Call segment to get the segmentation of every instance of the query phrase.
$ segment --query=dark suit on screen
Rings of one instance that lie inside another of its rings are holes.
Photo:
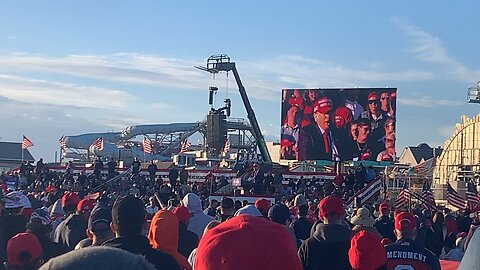
[[[326,131],[330,139],[329,142],[330,148],[328,152],[325,151],[325,146],[324,137],[320,129],[316,123],[305,126],[305,127],[300,130],[299,134],[298,149],[298,160],[332,160],[332,150],[335,146],[334,147],[333,137],[330,130]]]

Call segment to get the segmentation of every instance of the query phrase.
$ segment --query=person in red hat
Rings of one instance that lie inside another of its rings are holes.
[[[38,269],[43,262],[42,255],[42,249],[41,245],[36,236],[30,233],[19,233],[13,237],[8,241],[6,250],[7,254],[7,270],[17,270]]]
[[[374,225],[374,226],[378,231],[384,238],[388,238],[391,242],[395,242],[396,241],[396,237],[394,233],[394,225],[393,221],[390,217],[390,206],[385,202],[379,205],[379,217],[376,221]]]
[[[416,235],[417,233],[415,219],[412,213],[406,212],[402,212],[395,216],[395,220],[394,224],[395,230],[395,234],[397,237],[398,241],[386,247],[387,257],[387,270],[407,269],[426,270],[441,270],[439,260],[432,252],[415,242]]]
[[[316,224],[315,229],[312,237],[308,238],[301,246],[298,252],[304,270],[337,269],[351,269],[348,256],[348,251],[350,247],[351,230],[346,226],[342,224],[345,217],[345,212],[342,199],[335,196],[329,196],[322,199],[319,204],[319,216],[323,223]]]
[[[263,198],[261,199],[256,200],[255,205],[256,208],[261,212],[263,217],[268,218],[268,210],[270,209],[271,205],[270,201],[267,200]]]
[[[323,97],[316,101],[314,107],[314,114],[313,114],[315,122],[301,129],[299,133],[299,140],[297,144],[298,148],[298,160],[339,160],[339,154],[334,141],[334,137],[330,128],[331,123],[332,109],[333,109],[331,100],[326,97]]]
[[[239,215],[224,222],[214,228],[207,231],[200,241],[196,254],[194,266],[194,270],[244,270],[248,269],[277,270],[301,270],[302,267],[296,253],[296,248],[286,227],[275,223],[260,217],[256,217],[248,215]]]
[[[87,199],[79,200],[77,193],[67,193],[62,198],[62,203],[65,213],[70,213],[65,220],[61,222],[55,230],[53,238],[55,242],[65,245],[72,251],[79,242],[87,237],[86,231],[88,227],[88,219],[96,201],[92,199]],[[74,205],[76,209],[76,212],[71,214],[71,209]]]
[[[384,246],[381,242],[381,240],[376,234],[363,230],[353,235],[351,242],[351,246],[348,253],[349,257],[349,261],[351,265],[354,270],[381,270],[385,269],[387,260],[386,256],[386,252]]]
[[[178,206],[172,211],[177,217],[179,221],[178,231],[179,235],[178,244],[178,252],[187,258],[190,254],[198,245],[199,240],[198,236],[194,233],[188,230],[189,221],[192,215],[185,206]]]

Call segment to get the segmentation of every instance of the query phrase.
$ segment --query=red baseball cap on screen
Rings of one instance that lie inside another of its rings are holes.
[[[341,215],[345,212],[342,199],[336,196],[331,195],[322,199],[319,204],[319,214],[320,218],[325,218],[326,216],[333,215]]]
[[[61,201],[62,207],[64,207],[67,205],[72,205],[76,206],[79,203],[80,199],[77,193],[71,192],[67,192],[62,196]]]
[[[331,100],[325,97],[323,97],[316,101],[314,105],[314,113],[326,113],[332,110],[332,104]]]
[[[376,101],[378,99],[377,94],[376,92],[373,92],[369,93],[368,97],[368,101]]]
[[[77,205],[77,211],[80,212],[87,211],[91,211],[94,207],[96,203],[96,200],[92,199],[82,199]]]
[[[394,225],[396,230],[405,231],[411,231],[415,230],[416,227],[414,215],[408,212],[402,212],[395,216],[395,225]]]

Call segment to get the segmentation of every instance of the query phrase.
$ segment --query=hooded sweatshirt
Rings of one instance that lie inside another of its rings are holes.
[[[301,246],[298,252],[304,270],[330,269],[343,270],[347,270],[352,269],[349,262],[348,253],[350,246],[350,241],[351,233],[349,229],[341,225],[335,224],[318,224],[312,237],[306,240]]]
[[[189,230],[197,234],[198,237],[201,238],[204,230],[208,223],[214,219],[214,218],[204,214],[202,210],[202,206],[200,198],[195,194],[189,193],[183,198],[182,203],[183,205],[188,208],[189,212],[193,215],[190,219],[188,229]]]
[[[190,270],[192,269],[186,258],[181,255],[178,251],[178,228],[179,222],[175,214],[167,210],[161,210],[156,213],[152,219],[148,235],[148,238],[153,248],[159,250],[168,254],[175,258],[177,262],[183,269]]]

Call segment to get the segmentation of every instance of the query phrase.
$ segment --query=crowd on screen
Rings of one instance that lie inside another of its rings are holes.
[[[283,112],[281,132],[281,159],[313,160],[348,161],[348,160],[395,161],[395,128],[396,90],[392,89],[359,90],[351,89],[343,91],[338,90],[294,89],[283,91]]]
[[[225,180],[209,175],[204,183],[188,183],[185,172],[175,169],[170,170],[168,181],[156,178],[154,174],[142,174],[138,163],[132,165],[131,173],[118,177],[113,163],[109,163],[112,170],[104,179],[98,171],[88,174],[73,175],[71,167],[61,173],[52,171],[39,160],[36,167],[26,163],[15,173],[1,174],[0,225],[0,257],[6,269],[210,269],[286,269],[290,270],[311,269],[421,269],[458,269],[473,269],[479,265],[480,231],[476,230],[479,223],[467,210],[457,213],[424,209],[421,204],[410,209],[396,209],[387,202],[379,200],[375,203],[360,206],[352,211],[344,208],[345,191],[362,189],[376,174],[363,166],[352,171],[341,181],[335,179],[318,185],[317,181],[301,179],[282,184],[281,174],[259,173],[258,164],[245,169],[252,193],[264,192],[276,197],[277,203],[273,204],[268,200],[259,198],[254,204],[226,197],[220,200],[208,199],[208,193],[225,185]],[[96,167],[103,167],[97,159]]]

